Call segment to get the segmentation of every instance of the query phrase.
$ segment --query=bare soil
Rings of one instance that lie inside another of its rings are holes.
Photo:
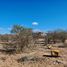
[[[28,49],[24,50],[24,52],[17,54],[11,54],[11,55],[0,52],[0,67],[67,67],[67,48],[59,47],[56,46],[56,48],[60,50],[60,52],[59,57],[53,57],[52,58],[51,53],[49,48],[48,50],[46,46],[42,46],[41,45],[37,46],[31,48],[33,49]],[[57,45],[59,45],[58,43]],[[55,43],[55,45],[56,45],[56,44]]]

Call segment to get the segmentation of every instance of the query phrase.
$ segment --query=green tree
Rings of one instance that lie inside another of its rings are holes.
[[[12,33],[16,34],[21,32],[21,31],[25,29],[23,26],[19,25],[13,25],[11,32]]]

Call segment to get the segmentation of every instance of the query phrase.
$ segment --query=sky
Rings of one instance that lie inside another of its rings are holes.
[[[67,0],[0,0],[0,34],[9,33],[10,33],[10,31],[12,27],[14,24],[18,24],[26,27],[31,28],[35,31],[44,31],[44,32],[57,29],[62,29],[67,30]]]

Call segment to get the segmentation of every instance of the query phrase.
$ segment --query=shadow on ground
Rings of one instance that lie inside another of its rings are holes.
[[[57,58],[61,56],[55,56],[47,55],[43,55],[43,57],[52,57],[55,58],[53,57]]]

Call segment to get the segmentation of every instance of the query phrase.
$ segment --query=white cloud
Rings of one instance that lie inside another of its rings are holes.
[[[32,22],[32,25],[36,26],[37,24],[38,26],[38,22]]]
[[[39,29],[33,29],[33,32],[41,32],[41,30]]]
[[[0,27],[0,34],[2,34],[9,33],[11,29],[12,28],[6,28]]]

